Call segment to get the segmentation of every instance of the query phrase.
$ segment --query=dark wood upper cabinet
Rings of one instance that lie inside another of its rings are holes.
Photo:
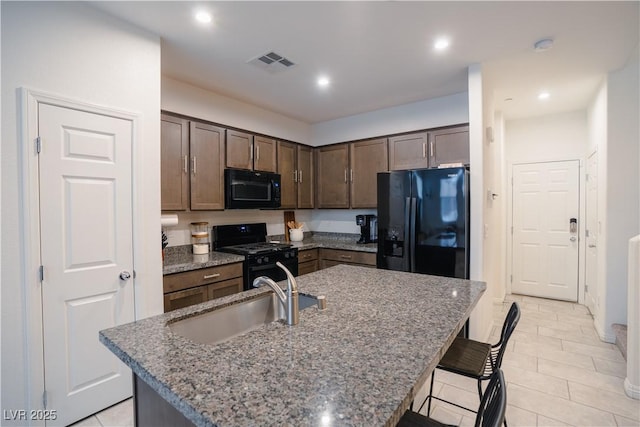
[[[210,125],[191,121],[190,127],[190,145],[191,165],[190,182],[191,210],[217,210],[224,209],[224,175],[225,129]]]
[[[297,207],[300,209],[312,209],[315,205],[315,187],[314,154],[314,150],[312,147],[303,145],[297,145],[297,167],[298,173],[296,177],[297,181]]]
[[[461,163],[465,165],[469,165],[469,126],[461,126],[459,127],[451,128],[433,131],[429,131],[429,167],[438,167],[444,164]]]
[[[232,130],[227,130],[226,139],[226,167],[231,168],[235,168],[251,170],[253,169],[253,135],[243,132]]]
[[[349,144],[337,144],[335,145],[320,147],[317,151],[317,196],[318,208],[349,208]]]
[[[353,208],[377,208],[377,173],[388,171],[388,142],[386,138],[380,138],[356,142],[350,144],[350,206]]]
[[[255,136],[249,133],[233,130],[227,130],[226,149],[226,167],[267,172],[277,172],[277,144],[275,139],[259,136]]]
[[[309,209],[314,207],[314,179],[313,156],[313,148],[308,146],[282,141],[278,141],[278,172],[281,176],[281,208],[286,209]]]
[[[188,173],[189,149],[189,122],[185,120],[162,114],[161,117],[161,210],[187,210],[189,203],[189,177]]]
[[[420,132],[411,134],[392,137],[389,138],[389,170],[402,170],[428,168],[428,148],[428,132]]]
[[[253,156],[254,162],[253,169],[257,171],[276,172],[277,170],[277,140],[260,136],[254,136],[253,150],[254,150]]]
[[[277,141],[277,158],[278,172],[281,176],[281,208],[294,209],[297,207],[297,164],[296,160],[297,156],[297,149],[296,144],[282,141]]]

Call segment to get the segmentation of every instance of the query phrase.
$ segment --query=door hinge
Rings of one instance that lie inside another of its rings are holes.
[[[510,275],[510,283],[513,283],[513,277],[514,276]]]
[[[44,280],[44,266],[42,265],[40,266],[39,267],[39,278],[40,282],[43,282]]]
[[[511,228],[511,234],[513,234],[513,230],[514,230],[512,225]]]
[[[39,136],[37,136],[35,142],[36,148],[36,152],[39,154],[41,151],[41,137]]]
[[[585,237],[589,237],[589,233],[590,234],[588,229],[586,230],[585,231]]]
[[[42,401],[44,409],[47,409],[48,399],[47,392],[48,391],[44,390],[42,396]]]

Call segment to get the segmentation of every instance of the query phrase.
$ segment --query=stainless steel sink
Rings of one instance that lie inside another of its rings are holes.
[[[170,330],[174,333],[199,343],[210,344],[217,344],[266,324],[285,318],[285,310],[275,293],[270,292],[257,298],[229,306],[169,324]],[[302,310],[308,307],[317,306],[317,299],[310,296],[299,294],[299,309]]]

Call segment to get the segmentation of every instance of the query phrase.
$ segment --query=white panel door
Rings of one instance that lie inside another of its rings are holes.
[[[597,281],[598,271],[597,266],[598,262],[597,241],[599,232],[598,227],[598,187],[597,152],[595,152],[587,159],[586,172],[586,228],[585,232],[586,238],[585,275],[585,304],[593,315],[596,309],[598,298],[598,290]]]
[[[121,272],[132,274],[133,263],[132,240],[132,123],[126,120],[40,103],[38,109],[39,116],[38,125],[43,148],[39,156],[40,190],[41,254],[45,277],[42,286],[45,380],[48,408],[57,410],[56,425],[66,425],[131,396],[132,374],[98,339],[98,331],[134,320],[134,298],[133,279],[121,279]]]
[[[578,243],[577,222],[579,218],[579,161],[540,163],[513,165],[513,202],[512,223],[513,227],[512,264],[512,293],[572,301],[577,301],[578,285]],[[575,228],[570,227],[573,218],[576,222]]]

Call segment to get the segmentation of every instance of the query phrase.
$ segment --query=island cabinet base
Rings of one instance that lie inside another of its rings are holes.
[[[171,427],[194,427],[195,425],[164,399],[155,391],[136,375],[133,375],[134,413],[134,425],[137,427],[160,427],[164,426]]]

